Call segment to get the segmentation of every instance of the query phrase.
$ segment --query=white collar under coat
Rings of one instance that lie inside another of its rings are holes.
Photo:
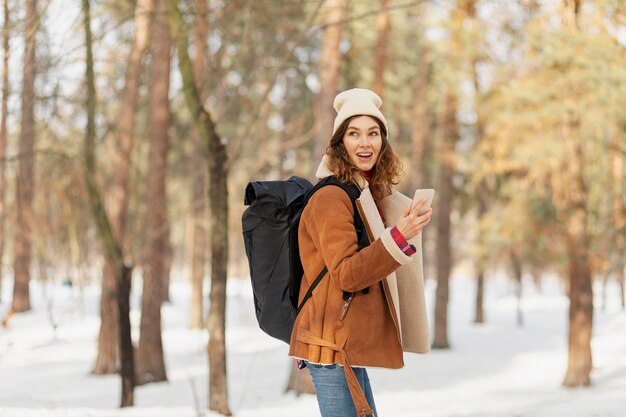
[[[315,175],[317,179],[321,180],[322,179],[335,174],[330,170],[328,165],[329,161],[329,157],[325,154],[322,158]],[[358,176],[357,183],[358,187],[362,190],[369,187],[369,182],[362,176]]]

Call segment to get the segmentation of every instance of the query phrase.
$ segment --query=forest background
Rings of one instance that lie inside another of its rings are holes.
[[[191,285],[189,327],[208,329],[209,409],[229,415],[225,335],[226,281],[249,276],[241,235],[242,194],[248,181],[312,175],[327,144],[334,116],[332,100],[338,91],[357,86],[371,88],[382,97],[393,146],[403,162],[406,174],[398,188],[409,196],[415,188],[436,187],[435,218],[424,235],[426,278],[436,282],[432,347],[449,349],[448,327],[449,279],[456,267],[476,276],[475,323],[484,323],[483,295],[490,276],[505,273],[518,284],[520,299],[523,280],[531,280],[539,286],[546,275],[559,275],[569,302],[568,368],[562,380],[565,386],[591,385],[594,281],[618,283],[623,310],[626,239],[625,157],[626,125],[626,2],[618,0],[404,0],[175,1],[171,0],[102,1],[4,0],[2,120],[0,132],[0,286],[12,286],[12,299],[3,299],[2,326],[9,328],[14,316],[32,310],[29,283],[62,281],[80,291],[96,281],[101,287],[101,320],[93,374],[122,374],[121,405],[132,406],[134,386],[167,380],[161,335],[161,304],[167,302],[171,276]],[[140,325],[131,329],[129,297],[131,284],[142,288]],[[294,373],[291,389],[309,391],[310,383]]]

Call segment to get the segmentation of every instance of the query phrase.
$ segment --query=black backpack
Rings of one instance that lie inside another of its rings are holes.
[[[298,306],[298,299],[303,270],[299,255],[298,238],[298,228],[301,214],[312,195],[322,187],[332,185],[342,188],[350,197],[354,210],[354,222],[360,249],[369,244],[365,228],[356,207],[355,201],[361,195],[358,187],[341,183],[334,177],[327,177],[314,186],[304,178],[294,176],[285,181],[259,181],[251,182],[246,186],[244,204],[249,206],[242,215],[242,225],[245,248],[249,263],[256,315],[260,328],[270,336],[289,343],[295,318],[318,284],[327,273],[326,266],[319,274],[309,288],[302,302]]]

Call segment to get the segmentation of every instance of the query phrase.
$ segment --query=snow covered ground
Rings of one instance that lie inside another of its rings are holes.
[[[406,355],[406,368],[399,370],[370,370],[370,376],[380,417],[626,417],[626,314],[620,310],[617,286],[609,287],[606,310],[596,307],[594,322],[593,352],[594,358],[593,387],[584,389],[565,389],[560,387],[567,361],[567,302],[556,280],[546,282],[540,294],[531,284],[525,288],[523,328],[516,325],[516,303],[512,284],[504,280],[489,280],[486,291],[486,325],[473,325],[473,281],[457,276],[451,285],[449,337],[452,349],[421,355]],[[207,378],[206,333],[187,329],[189,285],[182,280],[173,282],[172,302],[163,308],[165,352],[169,381],[136,388],[136,408],[119,410],[120,381],[118,376],[91,376],[89,372],[95,359],[98,328],[99,289],[96,284],[86,287],[84,313],[80,313],[77,290],[57,282],[46,287],[33,281],[32,289],[33,312],[13,316],[8,329],[0,329],[0,417],[174,417],[217,416],[206,412]],[[298,397],[283,392],[289,373],[290,361],[287,357],[287,346],[266,336],[256,326],[248,280],[230,279],[229,288],[227,334],[230,407],[237,417],[313,417],[319,415],[314,397],[306,395]],[[139,282],[134,282],[132,323],[138,326]],[[4,316],[10,297],[10,280],[4,280],[0,317]],[[429,307],[431,312],[435,286],[430,281],[427,286]],[[53,332],[51,317],[58,325]]]

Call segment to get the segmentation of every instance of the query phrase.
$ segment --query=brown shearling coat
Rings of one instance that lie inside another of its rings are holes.
[[[318,364],[342,364],[346,372],[347,380],[359,417],[372,413],[350,366],[396,368],[403,367],[403,351],[425,353],[430,349],[423,283],[421,244],[421,234],[408,241],[417,248],[417,253],[409,257],[402,252],[391,236],[390,229],[384,226],[378,210],[382,212],[387,224],[393,227],[410,201],[408,197],[396,192],[376,204],[365,181],[357,205],[372,244],[359,251],[353,220],[353,206],[347,194],[340,187],[328,186],[320,189],[311,199],[302,214],[299,230],[300,255],[304,269],[300,295],[300,302],[311,283],[326,265],[329,271],[320,283],[297,317],[293,329],[289,355]],[[345,302],[343,298],[343,291],[355,293],[344,317],[340,318]],[[321,178],[330,175],[324,159],[317,174]]]

